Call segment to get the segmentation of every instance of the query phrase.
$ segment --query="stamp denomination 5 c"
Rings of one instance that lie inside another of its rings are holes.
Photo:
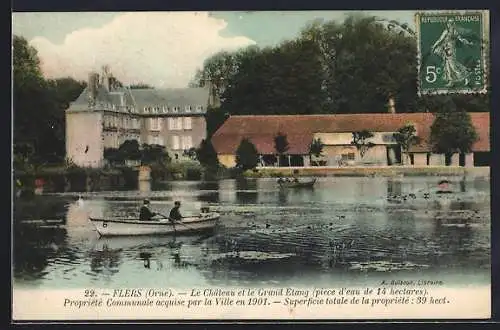
[[[416,14],[416,21],[418,40],[418,78],[419,94],[476,93],[485,93],[487,89],[487,78],[489,38],[489,26],[487,11],[475,11],[473,12],[451,12],[429,13],[425,12]]]

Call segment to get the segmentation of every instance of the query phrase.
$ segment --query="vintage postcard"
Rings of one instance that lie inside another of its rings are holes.
[[[327,319],[334,320],[487,319],[491,318],[490,191],[491,133],[489,93],[489,17],[487,11],[427,11],[139,12],[13,12],[13,173],[14,215],[12,221],[12,320],[17,322],[51,320],[206,320]]]

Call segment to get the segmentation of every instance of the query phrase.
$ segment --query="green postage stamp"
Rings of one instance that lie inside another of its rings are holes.
[[[488,81],[487,81],[489,38],[489,19],[487,11],[467,11],[465,12],[442,12],[434,13],[424,12],[415,14],[418,40],[418,94],[479,93],[486,93]]]

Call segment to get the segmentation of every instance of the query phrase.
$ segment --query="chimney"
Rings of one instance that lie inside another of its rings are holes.
[[[110,90],[110,85],[111,75],[109,71],[109,67],[107,65],[102,67],[103,75],[102,79],[102,83],[105,88],[109,93]]]
[[[88,76],[88,92],[89,100],[91,104],[94,104],[97,97],[97,92],[99,81],[99,74],[95,72],[90,72]]]
[[[388,112],[392,114],[396,113],[395,107],[395,103],[394,98],[391,94],[389,97],[388,104]]]

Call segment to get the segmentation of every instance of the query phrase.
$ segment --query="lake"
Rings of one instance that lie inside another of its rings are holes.
[[[376,177],[334,177],[320,178],[313,189],[279,189],[275,179],[222,180],[215,182],[176,181],[153,187],[145,183],[133,191],[82,193],[83,205],[77,203],[78,194],[62,193],[41,197],[55,201],[65,220],[65,226],[45,227],[35,223],[22,223],[33,216],[26,214],[14,221],[14,287],[40,288],[125,287],[162,287],[289,286],[300,287],[344,285],[370,285],[383,279],[436,279],[455,286],[490,283],[490,182],[488,178],[450,177],[455,194],[436,195],[438,176],[392,178]],[[151,209],[164,214],[168,213],[175,200],[181,200],[183,215],[198,213],[203,205],[221,214],[220,224],[213,233],[201,236],[99,238],[88,219],[89,215],[103,217],[136,217],[144,197],[151,199]]]

